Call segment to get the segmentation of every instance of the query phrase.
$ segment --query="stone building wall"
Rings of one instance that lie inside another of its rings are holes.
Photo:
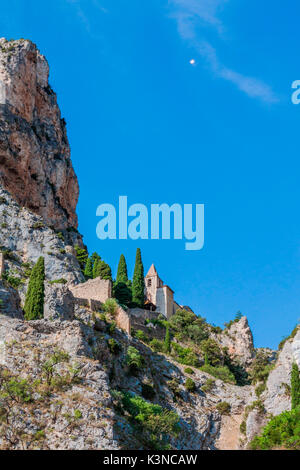
[[[135,330],[141,330],[147,335],[160,340],[164,340],[165,336],[165,328],[163,328],[158,325],[154,325],[150,323],[146,324],[145,320],[147,319],[151,320],[155,320],[159,317],[159,313],[139,308],[135,308],[129,310],[131,321],[131,328]]]
[[[104,280],[99,277],[94,279],[88,280],[87,282],[78,284],[74,286],[73,284],[68,286],[70,290],[73,294],[75,298],[90,299],[104,303],[107,299],[112,297],[112,282],[109,280]]]
[[[130,335],[131,333],[131,320],[130,313],[126,311],[121,307],[119,306],[116,313],[115,320],[118,327],[125,331]]]

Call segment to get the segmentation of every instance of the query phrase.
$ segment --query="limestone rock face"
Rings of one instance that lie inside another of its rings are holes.
[[[0,182],[13,196],[20,205],[28,208],[42,216],[47,224],[56,228],[63,229],[70,227],[77,227],[77,217],[75,211],[79,192],[77,179],[74,172],[70,158],[70,150],[66,133],[65,123],[60,114],[55,94],[48,84],[48,78],[49,68],[46,60],[39,52],[34,44],[26,40],[8,41],[1,37],[0,42]]]
[[[249,366],[255,354],[252,333],[248,323],[247,317],[243,316],[239,321],[233,323],[230,328],[225,330],[222,334],[220,341],[223,347],[227,347],[228,351],[231,356],[237,356],[242,365]]]
[[[290,385],[290,376],[293,362],[297,362],[299,366],[300,348],[300,329],[293,339],[286,341],[279,355],[274,369],[270,373],[268,378],[264,404],[266,410],[273,415],[277,415],[284,411],[289,410],[291,406],[290,398],[286,390],[285,384]]]
[[[91,339],[92,330],[85,327],[78,322],[54,322],[43,320],[24,322],[3,317],[0,322],[0,371],[5,370],[17,377],[29,380],[31,384],[36,379],[41,379],[46,387],[46,377],[41,372],[44,366],[58,350],[63,351],[65,355],[52,372],[56,380],[63,380],[63,387],[56,386],[55,392],[45,398],[42,389],[38,390],[36,384],[31,392],[34,412],[20,401],[15,401],[9,411],[10,416],[9,425],[3,425],[0,440],[0,449],[34,449],[73,450],[92,449],[99,450],[120,448],[115,438],[114,427],[114,417],[109,390],[109,381],[107,373],[100,363],[93,360],[91,349],[88,344]],[[24,439],[14,439],[21,432]],[[34,438],[40,434],[39,442]]]
[[[84,278],[74,253],[67,252],[66,247],[72,245],[76,245],[83,246],[81,236],[75,231],[68,231],[58,232],[46,226],[41,217],[36,215],[29,210],[25,208],[20,207],[8,192],[3,189],[0,183],[0,250],[10,253],[4,256],[5,270],[7,273],[25,279],[23,264],[27,263],[32,266],[41,255],[45,258],[45,269],[46,279],[50,281],[63,278],[76,283],[82,281]],[[26,281],[25,284],[20,286],[21,301],[26,290]]]
[[[0,315],[4,315],[13,318],[23,319],[23,315],[20,306],[20,299],[19,299],[16,291],[10,287],[6,287],[2,281],[0,281]]]
[[[74,298],[72,294],[67,287],[60,284],[47,284],[45,288],[45,296],[44,315],[44,319],[53,321],[58,319],[63,320],[67,320],[72,321],[74,318]]]

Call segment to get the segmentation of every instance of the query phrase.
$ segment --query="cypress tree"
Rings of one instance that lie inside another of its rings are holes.
[[[93,264],[92,259],[90,256],[87,261],[85,266],[84,275],[86,279],[92,279],[93,277]]]
[[[101,260],[101,257],[97,254],[99,253],[95,252],[91,255],[91,259],[94,266],[95,261],[97,260]]]
[[[144,270],[141,256],[141,252],[140,248],[137,248],[136,254],[136,258],[134,272],[132,286],[132,300],[133,304],[137,305],[137,306],[142,308],[144,305],[144,291],[145,287],[144,278]]]
[[[116,281],[117,283],[121,282],[123,283],[127,283],[128,281],[127,266],[125,258],[123,254],[121,254],[118,266]]]
[[[125,258],[123,254],[121,254],[118,266],[117,275],[116,281],[114,285],[114,297],[118,300],[120,304],[127,305],[131,304],[132,295],[129,280],[128,282],[127,266]]]
[[[170,330],[168,325],[166,329],[165,340],[164,342],[165,350],[168,354],[169,353],[171,352],[171,343]]]
[[[102,260],[98,259],[95,259],[93,266],[93,278],[95,278],[99,276],[100,274],[99,275],[100,267],[100,261]]]
[[[100,259],[96,259],[94,263],[93,272],[93,278],[100,277],[102,278],[100,279],[107,279],[112,280],[112,278],[111,269],[109,265],[102,260]]]
[[[100,275],[102,279],[112,280],[112,274],[111,269],[109,265],[103,261],[101,261],[100,264]]]
[[[80,248],[79,245],[75,245],[75,247],[76,257],[81,269],[82,273],[84,273],[86,263],[88,258],[88,254],[86,248]]]
[[[300,405],[300,384],[299,369],[297,364],[293,363],[292,367],[291,376],[291,404],[292,410]]]
[[[35,265],[32,270],[30,277],[24,306],[25,318],[27,320],[32,320],[39,319],[43,318],[44,304],[44,283],[45,275],[44,258],[40,257]]]

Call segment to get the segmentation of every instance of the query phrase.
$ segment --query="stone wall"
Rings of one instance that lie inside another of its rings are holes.
[[[118,327],[125,331],[130,335],[131,333],[131,320],[130,313],[125,311],[122,307],[119,306],[116,313],[115,320]]]
[[[141,330],[147,335],[154,338],[161,340],[165,339],[165,328],[162,328],[158,325],[146,324],[145,320],[147,319],[151,320],[155,320],[159,317],[159,313],[139,308],[134,308],[129,311],[130,316],[131,320],[131,328],[135,330]]]
[[[90,299],[104,303],[107,299],[112,297],[112,282],[109,280],[104,280],[99,277],[98,278],[89,280],[89,281],[75,285],[70,285],[68,286],[70,290],[73,294],[75,298],[80,299]]]

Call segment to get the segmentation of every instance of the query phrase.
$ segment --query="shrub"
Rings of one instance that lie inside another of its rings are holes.
[[[268,355],[263,351],[259,351],[256,356],[253,362],[249,372],[249,377],[252,382],[252,384],[257,384],[255,383],[261,382],[265,383],[267,380],[268,376],[270,372],[274,366],[270,364]]]
[[[250,448],[254,450],[269,450],[273,448],[283,448],[295,450],[300,450],[300,406],[289,411],[286,411],[271,419],[265,427],[260,435],[254,438],[250,444]]]
[[[208,393],[209,392],[214,388],[215,384],[215,380],[211,379],[207,379],[207,380],[203,386],[202,385],[201,389],[204,393]]]
[[[158,352],[164,352],[164,343],[161,341],[156,339],[152,339],[149,344],[153,351]]]
[[[82,414],[80,410],[79,409],[75,409],[74,412],[74,418],[77,420],[82,418]]]
[[[266,384],[264,383],[262,383],[258,385],[255,389],[255,393],[257,397],[261,397],[259,396],[264,392],[266,388]]]
[[[154,388],[149,384],[142,383],[142,395],[145,399],[149,399],[150,400],[154,398],[156,394]]]
[[[193,313],[183,309],[184,310],[179,309],[169,320],[170,326],[175,332],[175,335],[180,341],[189,340],[199,345],[203,340],[208,338],[209,334],[207,325],[205,319],[201,317],[198,317]]]
[[[34,229],[41,229],[45,227],[45,224],[43,222],[39,221],[38,221],[34,223],[32,227]]]
[[[189,348],[185,348],[176,343],[173,342],[171,343],[172,347],[172,357],[180,363],[185,365],[198,366],[199,362],[197,357],[193,350]]]
[[[32,270],[30,277],[24,306],[25,318],[27,320],[33,320],[43,318],[44,304],[44,283],[45,275],[44,258],[40,257],[35,265]]]
[[[216,408],[221,415],[229,415],[231,408],[230,404],[229,403],[224,401],[217,404]]]
[[[238,311],[235,316],[234,320],[230,320],[228,323],[224,323],[225,328],[228,329],[235,323],[239,321],[242,318],[243,314],[239,311]]]
[[[248,385],[252,382],[249,379],[249,375],[246,369],[245,368],[239,361],[236,357],[233,358],[229,355],[227,346],[223,350],[224,365],[227,366],[230,371],[234,376],[236,381],[236,384],[240,386]]]
[[[278,349],[281,350],[282,350],[283,347],[286,342],[287,341],[294,338],[296,336],[299,326],[300,325],[296,325],[291,334],[285,338],[283,338],[281,342],[279,344]]]
[[[111,353],[116,354],[121,350],[119,349],[121,349],[119,344],[115,339],[111,338],[108,341],[108,346]]]
[[[194,392],[196,388],[195,382],[190,378],[187,378],[185,382],[185,387],[187,391]]]
[[[115,316],[117,312],[118,306],[118,305],[115,299],[113,298],[108,298],[102,306],[102,308],[104,312],[113,316]]]
[[[222,333],[222,329],[221,327],[212,325],[211,328],[211,332],[216,334],[220,334]]]
[[[138,371],[142,368],[144,364],[144,360],[136,348],[129,346],[127,350],[127,352],[125,360],[126,363],[129,367],[131,371],[132,372],[136,373]]]
[[[68,362],[69,360],[69,354],[61,350],[57,350],[42,364],[42,369],[47,385],[50,386],[52,382],[54,376],[55,370],[55,366],[64,362]]]
[[[135,331],[134,335],[137,339],[146,343],[148,343],[149,339],[147,335],[141,330],[136,330],[138,331]]]
[[[58,279],[57,279],[50,281],[49,280],[49,284],[66,284],[68,281],[66,279],[62,278]]]
[[[227,366],[215,367],[209,365],[205,365],[199,368],[201,370],[225,382],[233,384],[236,384],[235,378],[233,374],[230,371]]]
[[[243,420],[240,426],[240,432],[245,435],[246,435],[247,429],[247,425],[246,420]]]
[[[178,379],[174,378],[166,383],[168,387],[172,392],[174,396],[175,402],[176,400],[176,398],[181,397],[180,389],[179,387],[179,383]]]
[[[222,363],[223,355],[222,357],[222,352],[217,342],[211,338],[204,340],[200,343],[200,348],[202,352],[208,359],[210,365],[215,366],[219,365]]]
[[[2,276],[2,279],[7,282],[8,285],[17,290],[24,282],[21,278],[14,276],[7,272],[4,272]]]
[[[184,372],[191,375],[194,374],[193,368],[192,370],[190,367],[186,367],[184,370]]]
[[[146,401],[141,397],[128,393],[121,392],[121,403],[124,409],[130,416],[132,422],[137,428],[139,437],[145,444],[146,448],[160,450],[169,449],[169,441],[171,436],[177,436],[180,430],[179,423],[179,418],[177,414],[171,411],[166,410],[159,405],[150,403]]]
[[[20,403],[24,403],[32,401],[32,395],[33,391],[30,385],[26,379],[21,379],[13,377],[8,380],[9,381],[4,382],[2,389],[3,399],[7,395],[11,400],[16,401]]]

